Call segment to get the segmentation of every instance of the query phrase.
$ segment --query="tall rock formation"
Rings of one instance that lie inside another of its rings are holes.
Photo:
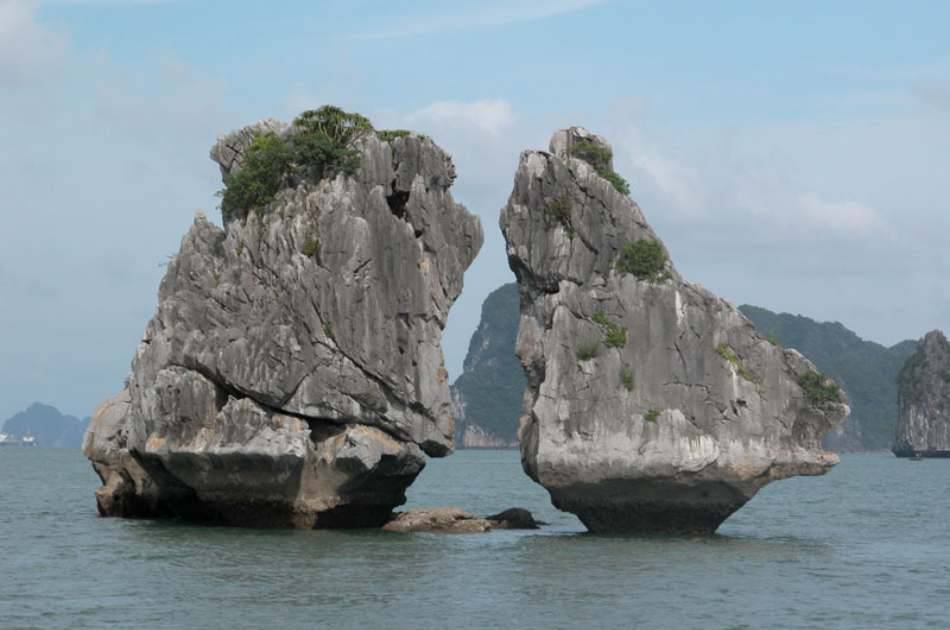
[[[519,296],[517,286],[511,282],[493,291],[483,303],[480,322],[471,339],[462,374],[452,385],[453,398],[456,404],[456,445],[463,448],[500,448],[517,447],[517,429],[526,383],[523,371],[514,351],[519,315]]]
[[[575,513],[594,532],[712,532],[768,482],[792,476],[824,474],[838,459],[820,448],[821,437],[848,415],[844,394],[797,351],[778,348],[765,339],[733,305],[680,277],[638,206],[626,196],[626,183],[613,171],[611,150],[605,140],[578,127],[554,133],[549,152],[529,151],[522,153],[511,196],[500,217],[511,269],[515,272],[522,297],[517,351],[528,377],[528,391],[519,431],[523,465],[528,475],[547,489],[556,508]]]
[[[225,230],[198,215],[161,283],[158,308],[135,354],[127,388],[97,410],[83,447],[105,485],[96,492],[99,511],[105,515],[186,517],[242,525],[314,527],[376,526],[385,522],[425,463],[423,453],[441,457],[452,450],[452,407],[440,339],[450,307],[462,289],[463,274],[484,241],[479,220],[452,199],[449,189],[456,177],[451,158],[428,138],[404,132],[352,132],[351,123],[366,120],[334,110],[317,117],[303,116],[290,126],[270,120],[223,137],[211,151],[229,187],[242,183],[234,174],[253,167],[263,183],[278,182],[272,199],[244,214],[225,211]],[[301,155],[331,156],[339,172],[290,161],[278,172],[265,159],[285,155],[291,146]],[[267,186],[249,186],[236,192],[256,194]]]
[[[933,457],[950,457],[950,343],[941,331],[936,330],[927,334],[920,343],[917,352],[906,361],[898,377],[898,419],[893,452],[900,457],[918,456]]]

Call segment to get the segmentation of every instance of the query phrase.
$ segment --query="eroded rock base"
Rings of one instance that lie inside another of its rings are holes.
[[[96,492],[97,511],[102,517],[176,519],[215,525],[268,528],[329,529],[380,528],[393,519],[393,506],[405,502],[404,490],[412,483],[414,476],[397,484],[394,478],[385,481],[393,487],[394,494],[379,498],[379,503],[347,504],[320,510],[308,510],[279,499],[246,498],[236,499],[202,500],[192,488],[165,479],[160,487],[149,477],[132,478],[127,468],[116,470],[100,465],[93,465],[104,483]]]
[[[179,451],[169,453],[166,436],[155,436],[147,442],[145,452],[112,447],[123,438],[110,430],[127,412],[127,395],[122,395],[113,403],[99,410],[97,429],[87,434],[86,452],[103,484],[95,493],[99,515],[132,518],[169,518],[223,525],[274,528],[379,528],[391,519],[393,509],[406,502],[405,492],[425,465],[425,458],[417,445],[402,443],[378,429],[360,425],[334,426],[277,416],[250,443],[240,447],[209,444],[198,438],[183,442]],[[291,447],[279,452],[273,444],[282,439],[292,439]],[[251,425],[232,427],[230,437],[241,431],[256,431]]]
[[[578,517],[591,533],[645,535],[659,534],[670,535],[711,535],[734,512],[742,505],[726,506],[712,506],[691,508],[686,506],[673,508],[669,506],[650,504],[640,504],[621,507],[610,507],[596,508],[577,512]]]
[[[97,511],[102,517],[176,519],[218,525],[264,528],[328,529],[380,528],[392,519],[394,503],[403,503],[404,498],[374,505],[344,505],[319,511],[302,511],[283,502],[251,499],[236,501],[202,501],[191,491],[165,492],[158,496],[143,496],[135,492],[130,483],[119,474],[112,474],[96,492]]]
[[[895,456],[902,458],[950,458],[950,451],[946,450],[923,450],[919,451],[911,450],[901,450],[895,449],[894,452]]]
[[[604,534],[633,534],[711,535],[732,514],[744,505],[748,499],[739,491],[725,483],[716,482],[682,485],[652,481],[616,481],[605,486],[593,487],[583,486],[565,490],[551,492],[554,505],[559,509],[576,514],[590,532]]]

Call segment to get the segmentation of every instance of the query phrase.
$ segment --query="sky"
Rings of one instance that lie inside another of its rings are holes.
[[[367,115],[381,128],[408,127],[430,135],[454,157],[459,175],[452,194],[481,217],[487,242],[465,278],[465,290],[453,309],[444,339],[447,368],[457,377],[485,295],[513,277],[508,269],[497,217],[510,192],[520,150],[545,147],[554,129],[581,124],[612,141],[616,166],[683,275],[730,300],[843,323],[863,337],[888,345],[950,324],[949,260],[950,204],[945,187],[950,166],[950,2],[637,2],[630,0],[492,0],[443,2],[175,0],[0,0],[0,419],[41,400],[80,417],[120,389],[138,341],[155,307],[159,280],[199,208],[217,220],[218,170],[207,154],[218,135],[265,117],[290,118],[329,102]]]

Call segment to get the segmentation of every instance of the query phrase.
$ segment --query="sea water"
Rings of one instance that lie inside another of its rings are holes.
[[[491,628],[901,628],[950,628],[950,460],[907,461],[884,454],[843,455],[841,464],[824,477],[791,479],[769,485],[710,537],[632,538],[587,535],[575,517],[554,510],[545,491],[523,475],[517,451],[463,451],[430,463],[410,490],[408,506],[458,506],[483,515],[518,505],[550,524],[540,531],[456,535],[387,533],[376,531],[276,531],[187,525],[173,522],[98,518],[92,494],[99,482],[79,450],[1,449],[0,454],[0,628]]]

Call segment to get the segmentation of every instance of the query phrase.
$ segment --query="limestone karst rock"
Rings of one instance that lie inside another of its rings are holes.
[[[898,377],[898,420],[893,451],[899,457],[921,456],[930,457],[950,457],[950,343],[941,331],[932,331],[926,335],[920,343],[917,352],[908,359]]]
[[[681,278],[639,207],[624,194],[627,185],[612,170],[612,152],[605,140],[578,127],[555,132],[549,151],[526,151],[521,155],[512,193],[500,219],[510,265],[519,283],[522,309],[516,351],[526,371],[529,386],[519,430],[523,465],[528,475],[547,489],[556,508],[575,513],[594,532],[712,532],[768,482],[792,476],[824,474],[838,459],[820,448],[821,437],[849,413],[844,394],[798,352],[771,345],[732,304]]]
[[[159,291],[158,308],[136,352],[127,388],[97,411],[83,446],[104,484],[96,496],[101,514],[125,516],[178,516],[243,525],[314,527],[377,526],[385,522],[425,463],[423,453],[440,457],[452,451],[452,408],[440,339],[450,307],[462,289],[463,274],[481,247],[483,237],[479,219],[453,200],[449,190],[456,176],[451,158],[428,138],[413,134],[368,132],[352,143],[360,162],[356,173],[313,180],[287,178],[268,206],[227,221],[224,230],[198,215],[169,265]],[[287,138],[296,128],[267,120],[222,138],[210,152],[226,177],[240,169],[255,138],[266,131]]]

